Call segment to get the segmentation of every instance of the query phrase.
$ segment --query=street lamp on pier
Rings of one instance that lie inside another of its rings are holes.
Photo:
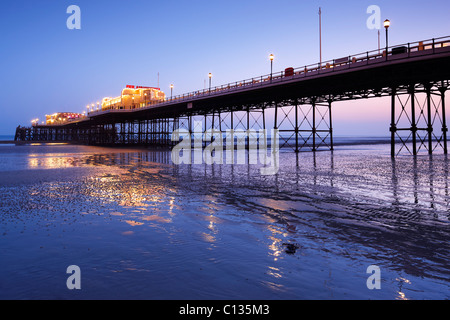
[[[390,20],[386,19],[384,22],[384,26],[386,31],[386,59],[387,61],[388,53],[388,30],[390,26]]]
[[[270,77],[270,81],[272,81],[273,68],[273,64],[274,56],[273,54],[270,54],[269,59],[270,59],[271,67]]]
[[[209,76],[209,92],[211,92],[211,83],[212,73],[209,73],[208,78]]]
[[[174,87],[172,83],[170,86],[171,92],[171,99],[172,101],[173,87]]]

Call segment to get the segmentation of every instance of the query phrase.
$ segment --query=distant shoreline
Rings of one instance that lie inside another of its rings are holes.
[[[20,142],[21,141],[5,140],[0,140],[0,144],[16,144],[16,142]]]
[[[390,144],[390,137],[381,137],[383,136],[375,137],[369,137],[371,136],[364,137],[338,136],[333,138],[333,145],[336,146],[369,145]],[[68,141],[15,141],[12,139],[10,140],[0,140],[0,145],[14,145],[43,144],[79,144],[79,143]],[[295,137],[291,136],[288,140],[290,144],[295,143]],[[401,140],[397,138],[395,143],[401,143]],[[298,143],[304,142],[300,138]],[[269,139],[268,144],[269,148],[271,144]],[[122,147],[124,146],[119,144],[118,146]],[[110,147],[115,145],[107,145]],[[327,139],[328,144],[330,139]],[[81,143],[80,143],[80,145],[86,145]],[[434,142],[437,139],[433,139]]]
[[[61,141],[25,141],[17,140],[19,141],[9,140],[0,140],[0,144],[12,144],[17,145],[36,144],[61,144],[61,143],[65,144],[69,144],[71,142]]]

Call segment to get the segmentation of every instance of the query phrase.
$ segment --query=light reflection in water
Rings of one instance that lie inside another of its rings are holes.
[[[277,261],[278,259],[281,255],[283,250],[282,249],[282,233],[277,227],[270,225],[266,228],[271,232],[271,236],[268,237],[271,242],[268,247],[269,251],[268,253],[273,259],[273,261]]]
[[[107,170],[93,175],[85,181],[85,186],[82,191],[83,196],[109,203],[115,203],[123,209],[109,213],[118,217],[125,216],[124,222],[133,227],[142,226],[145,222],[170,224],[177,208],[175,201],[176,190],[171,186],[173,177],[167,176],[162,177],[160,173],[164,167],[159,162],[157,166],[153,161],[167,161],[167,153],[153,153],[138,151],[140,152],[116,152],[96,154],[84,153],[67,154],[63,153],[48,153],[44,154],[32,153],[28,155],[28,167],[32,169],[61,169],[71,167],[99,167]],[[62,196],[66,190],[55,187],[53,194]]]
[[[373,228],[390,235],[408,225],[419,226],[442,222],[448,223],[448,160],[437,161],[427,157],[392,159],[375,156],[371,161],[350,161],[348,157],[336,157],[333,153],[321,154],[295,155],[295,160],[282,164],[279,175],[266,177],[258,175],[258,168],[246,165],[226,166],[189,165],[175,166],[170,165],[170,152],[142,152],[66,155],[59,153],[42,155],[30,154],[28,164],[30,168],[54,169],[72,167],[103,167],[109,170],[92,176],[84,181],[86,187],[81,191],[86,198],[92,198],[104,203],[117,204],[108,214],[119,219],[135,230],[143,226],[157,227],[176,224],[180,215],[196,213],[202,224],[196,235],[212,249],[216,248],[229,228],[226,223],[238,221],[240,226],[262,226],[266,256],[266,272],[273,280],[261,282],[275,291],[284,290],[284,272],[280,266],[287,253],[295,255],[298,247],[294,241],[305,239],[304,230],[309,230],[308,237],[314,238],[315,242],[308,245],[329,245],[318,236],[322,231],[339,243],[352,246],[366,245],[378,237],[377,232],[364,234],[365,228]],[[394,262],[407,269],[410,254],[415,249],[402,244],[411,240],[395,240],[387,243],[374,242],[373,248],[389,251],[400,251]],[[55,187],[54,194],[62,195],[71,190]],[[398,299],[407,299],[405,292],[400,286]],[[411,283],[402,277],[400,285]]]
[[[395,298],[398,300],[409,300],[404,292],[403,287],[404,284],[411,285],[411,281],[405,278],[401,277],[394,279],[399,282],[398,286],[399,286],[397,294],[399,295]]]
[[[76,166],[76,159],[61,153],[62,154],[44,154],[46,155],[38,154],[29,154],[28,159],[28,169],[57,169],[71,167]]]
[[[360,196],[377,202],[394,199],[390,204],[395,208],[394,212],[401,211],[405,206],[414,205],[413,211],[418,216],[423,216],[423,209],[438,210],[433,214],[435,218],[448,221],[448,214],[445,214],[449,204],[448,193],[448,161],[444,161],[444,175],[437,175],[432,160],[414,158],[402,159],[395,161],[389,159],[391,169],[390,180],[386,180],[388,167],[376,169],[365,163],[366,168],[359,166],[353,170],[346,162],[343,172],[339,170],[332,152],[328,157],[324,156],[318,162],[315,154],[308,156],[312,163],[296,156],[294,175],[280,175],[266,178],[272,185],[267,193],[268,197],[259,200],[257,204],[278,212],[291,213],[299,205],[294,198],[292,202],[272,196],[282,193],[283,187],[297,186],[296,189],[305,190],[310,189],[313,193],[331,195],[335,192],[347,192],[354,197]],[[44,156],[36,153],[28,154],[28,168],[51,169],[58,169],[70,167],[106,167],[111,169],[111,173],[93,177],[92,186],[87,191],[94,197],[118,201],[120,206],[149,208],[159,203],[166,203],[168,197],[168,215],[174,214],[177,189],[170,187],[176,185],[174,178],[178,176],[193,180],[193,166],[170,166],[170,152],[123,152],[99,154],[86,154],[68,155],[64,153],[48,153]],[[204,166],[204,170],[195,170],[195,175],[203,174],[203,180],[220,186],[224,184],[248,181],[248,177],[259,183],[263,179],[254,175],[251,166]],[[220,192],[205,194],[204,205],[199,209],[213,216],[219,208],[218,203],[223,202],[223,196]],[[160,180],[161,184],[146,182],[156,178]],[[286,216],[279,213],[278,218],[283,220]],[[352,171],[357,172],[359,176],[353,176]],[[443,180],[435,182],[437,176]],[[425,168],[428,172],[423,174]]]

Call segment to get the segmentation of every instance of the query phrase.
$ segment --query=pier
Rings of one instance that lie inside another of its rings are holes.
[[[277,129],[280,133],[280,147],[288,147],[297,152],[304,151],[333,150],[333,125],[332,108],[335,103],[342,101],[390,97],[391,115],[386,124],[386,130],[391,136],[391,155],[395,156],[403,152],[415,155],[422,151],[431,154],[439,150],[447,155],[447,128],[445,110],[445,94],[449,87],[450,75],[450,36],[393,46],[382,52],[375,50],[297,68],[287,68],[283,71],[166,98],[162,101],[130,109],[118,109],[91,111],[84,117],[64,123],[41,125],[37,123],[30,127],[17,127],[15,141],[52,142],[67,142],[94,145],[127,145],[172,146],[177,142],[171,141],[171,134],[178,129],[184,129],[192,135],[196,133],[193,121],[202,121],[202,130],[247,130]],[[273,117],[268,122],[267,111],[273,111]]]

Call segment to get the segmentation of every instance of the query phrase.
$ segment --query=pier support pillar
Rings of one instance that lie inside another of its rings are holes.
[[[330,150],[333,151],[334,149],[333,134],[332,117],[332,98],[329,98],[328,101],[328,105],[329,123],[329,127],[330,145]]]
[[[428,147],[428,152],[431,156],[433,149],[432,141],[433,129],[432,121],[431,104],[431,84],[426,84],[425,88],[427,97],[426,96],[427,112],[427,126],[426,131],[427,129]]]
[[[316,100],[314,97],[312,100],[312,129],[311,127],[312,133],[312,141],[313,139],[312,151],[315,152],[316,150],[316,135],[317,131],[316,122]]]
[[[442,148],[444,154],[447,154],[447,128],[445,110],[445,92],[449,86],[447,81],[440,81],[438,82],[431,82],[411,84],[406,86],[399,86],[392,89],[391,98],[391,124],[390,128],[391,136],[391,156],[394,157],[404,151],[414,156],[418,154],[422,151],[426,151],[430,155],[438,149]],[[442,125],[441,134],[436,130],[436,125]],[[396,142],[399,142],[399,146],[396,150]],[[406,132],[403,136],[400,132]],[[407,97],[402,99],[402,96]]]
[[[299,153],[299,132],[298,115],[298,103],[296,102],[294,106],[295,108],[295,152],[298,153]]]
[[[411,128],[410,128],[412,135],[412,150],[413,155],[417,155],[417,127],[416,122],[415,99],[415,85],[410,85],[408,89],[409,95],[410,95],[411,107],[411,114],[410,112],[411,118]]]
[[[448,88],[444,86],[443,80],[439,89],[441,101],[442,122],[442,128],[443,144],[444,154],[448,154],[447,143],[447,135],[448,129],[446,123],[445,103],[445,92]]]
[[[391,98],[391,122],[390,126],[391,138],[391,157],[395,157],[395,141],[397,129],[395,116],[396,116],[395,104],[396,100],[396,87],[392,87]]]
[[[279,130],[280,136],[280,148],[285,147],[290,147],[297,153],[305,149],[312,151],[317,151],[322,148],[333,150],[333,133],[331,109],[333,96],[327,97],[313,97],[306,99],[301,99],[290,101],[291,104],[275,106],[275,117],[274,128]]]

